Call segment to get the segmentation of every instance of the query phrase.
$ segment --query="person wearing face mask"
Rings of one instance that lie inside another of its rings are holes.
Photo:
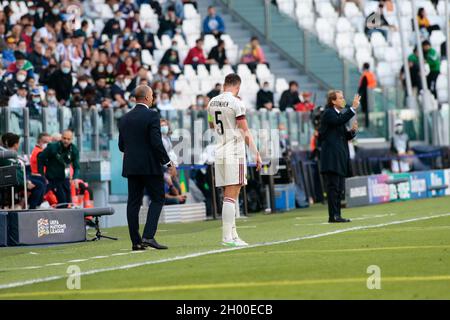
[[[74,88],[78,88],[80,91],[83,96],[87,90],[89,90],[90,85],[88,82],[89,77],[85,75],[81,75],[83,76],[79,76],[76,84]]]
[[[15,77],[11,79],[6,82],[6,85],[8,89],[8,96],[10,96],[16,93],[19,87],[20,86],[25,85],[26,87],[26,81],[27,75],[26,71],[22,70],[21,70],[16,73]]]
[[[56,71],[52,74],[50,76],[48,83],[48,87],[55,90],[57,99],[60,101],[62,100],[67,101],[69,100],[73,85],[72,83],[71,66],[71,61],[66,60],[61,63],[61,67]]]
[[[264,82],[262,87],[257,93],[256,105],[258,110],[261,109],[265,108],[269,110],[273,109],[274,103],[274,97],[273,93],[270,89],[270,85],[268,81]]]
[[[37,143],[33,149],[30,157],[30,161],[31,173],[34,175],[40,175],[38,169],[38,156],[47,146],[51,141],[51,137],[48,133],[44,132],[40,133],[37,139]]]
[[[393,135],[391,139],[390,148],[392,155],[398,157],[415,154],[410,147],[409,139],[408,135],[404,132],[403,121],[399,119],[395,121],[395,130]],[[392,172],[396,173],[401,172],[408,172],[411,170],[412,160],[411,158],[405,158],[403,159],[392,160],[391,164],[391,168]]]
[[[167,249],[167,247],[160,244],[156,241],[155,236],[161,211],[164,204],[165,195],[164,185],[163,166],[168,167],[173,165],[164,147],[161,136],[160,115],[151,108],[153,101],[153,92],[149,86],[138,86],[135,90],[136,106],[122,117],[119,123],[119,150],[124,153],[122,176],[128,179],[128,191],[127,218],[130,237],[132,244],[132,250],[144,250],[148,247],[159,249]],[[142,236],[139,231],[139,213],[145,188],[151,199],[147,215],[147,219]]]
[[[170,132],[170,125],[168,120],[162,118],[160,121],[161,128],[161,132],[162,140],[164,147],[172,162],[177,166],[177,157],[173,149],[173,147],[171,139],[169,134]]]
[[[285,157],[289,156],[291,148],[291,145],[287,129],[285,125],[286,124],[281,123],[278,128],[280,137],[280,151],[283,157]]]
[[[55,90],[53,89],[49,89],[46,95],[46,100],[48,109],[49,108],[58,108],[59,106],[58,99],[57,101]]]
[[[31,90],[31,99],[28,100],[27,107],[29,110],[29,115],[30,119],[39,120],[41,119],[42,113],[42,105],[40,93],[39,89],[35,89]]]

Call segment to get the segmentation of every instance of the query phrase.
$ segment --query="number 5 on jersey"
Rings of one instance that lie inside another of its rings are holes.
[[[222,115],[222,112],[220,111],[216,111],[215,114],[215,122],[218,127],[220,127],[220,129],[218,131],[219,134],[222,135],[224,134],[224,129],[222,120],[218,119],[220,118],[218,117]]]

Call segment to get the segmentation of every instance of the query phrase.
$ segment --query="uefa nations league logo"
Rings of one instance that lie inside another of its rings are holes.
[[[37,221],[38,237],[39,238],[43,236],[51,234],[50,233],[50,229],[49,220],[47,219],[42,218]]]

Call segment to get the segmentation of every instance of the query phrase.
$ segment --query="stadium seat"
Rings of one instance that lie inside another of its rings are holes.
[[[395,75],[389,63],[385,62],[379,62],[376,69],[377,78],[379,79],[381,85],[387,87],[394,86],[395,84]]]
[[[444,33],[440,30],[433,30],[430,36],[430,42],[433,48],[437,50],[439,54],[441,51],[441,44],[445,42],[446,41],[446,37]]]

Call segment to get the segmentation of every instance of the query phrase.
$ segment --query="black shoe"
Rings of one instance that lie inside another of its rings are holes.
[[[147,239],[143,238],[142,241],[142,245],[146,247],[151,247],[155,249],[161,250],[168,249],[168,247],[160,244],[153,238],[154,239]]]
[[[132,246],[132,251],[141,251],[146,250],[146,246],[145,246],[141,243],[142,244],[137,244]]]
[[[331,223],[347,223],[352,221],[350,219],[346,219],[339,216],[335,216],[334,219],[332,219],[330,218],[328,222]]]

